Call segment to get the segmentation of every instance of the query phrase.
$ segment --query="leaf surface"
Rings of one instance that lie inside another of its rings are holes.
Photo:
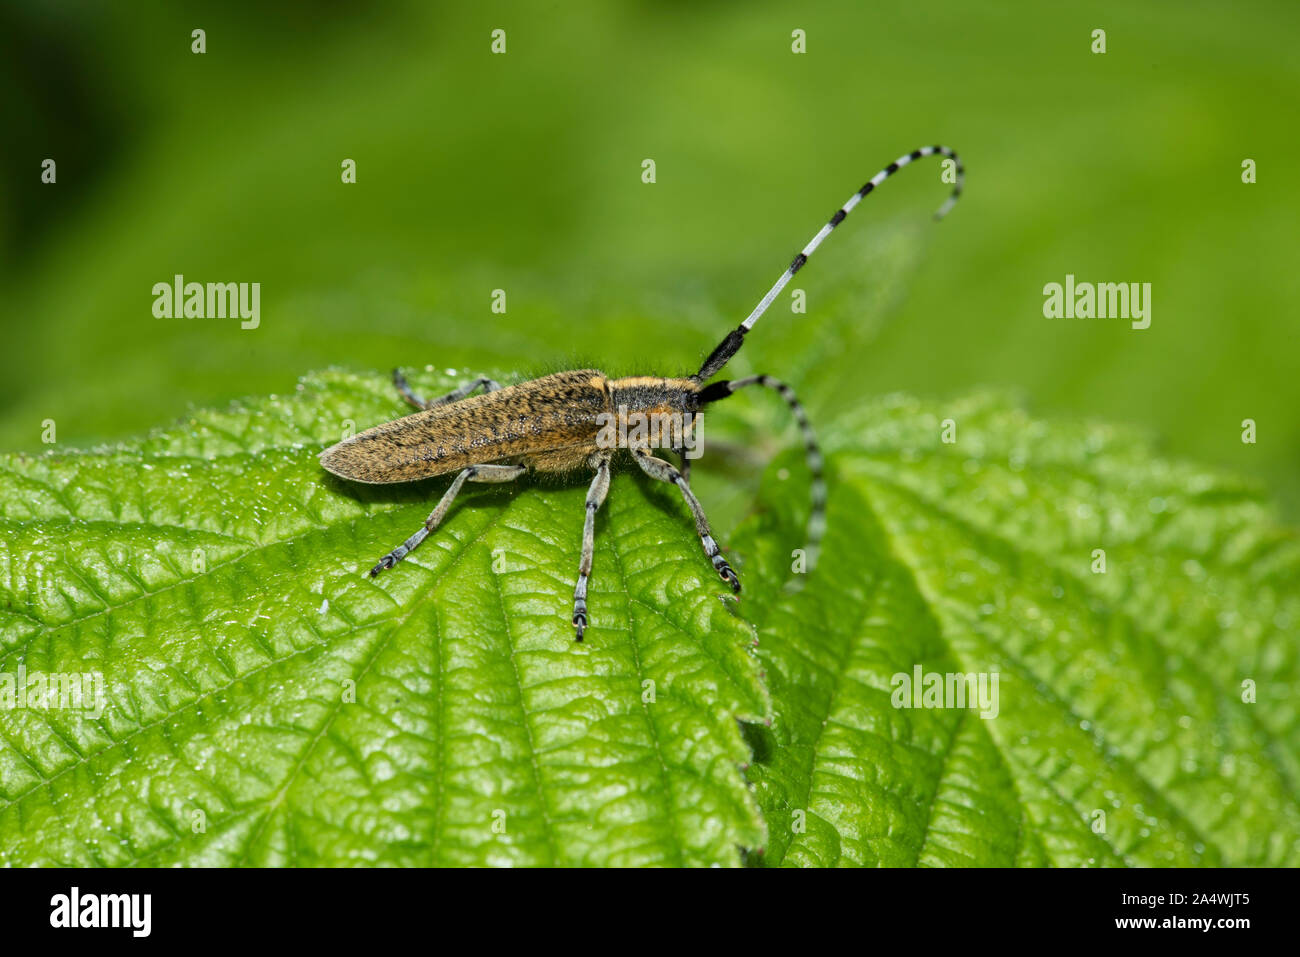
[[[980,397],[938,407],[895,396],[874,402],[839,422],[833,433],[830,531],[821,569],[798,595],[761,596],[746,609],[761,628],[763,657],[777,715],[773,728],[750,733],[760,758],[750,770],[769,820],[767,863],[925,865],[1295,865],[1300,858],[1296,627],[1300,620],[1300,545],[1294,532],[1279,528],[1255,488],[1218,474],[1153,458],[1145,443],[1115,428],[1037,422],[998,398]],[[895,689],[920,666],[923,674],[998,674],[997,709],[896,707]],[[767,505],[734,540],[773,575],[790,557],[773,543],[797,534],[797,513],[776,481],[763,492]],[[954,443],[942,442],[945,419],[955,424]]]
[[[599,519],[588,641],[576,644],[569,621],[584,510],[582,485],[518,489],[468,485],[442,528],[398,567],[370,581],[372,562],[420,525],[446,480],[395,488],[351,487],[324,474],[314,454],[343,432],[401,414],[390,386],[375,378],[326,373],[305,379],[297,394],[204,413],[137,443],[86,453],[8,458],[0,501],[5,534],[0,672],[103,673],[107,699],[102,715],[28,707],[0,711],[0,855],[10,864],[735,864],[738,847],[762,844],[764,824],[737,768],[749,756],[735,719],[763,721],[770,707],[753,652],[753,629],[733,614],[671,489],[620,476]],[[425,375],[420,388],[449,387],[452,379]]]
[[[344,433],[402,414],[386,380],[331,371],[306,377],[295,394],[202,412],[138,441],[94,451],[6,457],[1,485],[0,674],[101,672],[106,683],[104,712],[0,707],[0,854],[6,864],[736,864],[1039,865],[1292,864],[1300,860],[1296,688],[1299,546],[1251,484],[1154,457],[1144,442],[1119,429],[1035,421],[996,395],[939,404],[888,396],[822,424],[832,490],[824,561],[795,593],[781,589],[802,540],[807,487],[800,456],[789,451],[767,468],[749,516],[727,543],[747,588],[736,605],[707,565],[676,490],[620,473],[599,516],[588,642],[574,644],[569,620],[586,482],[466,487],[444,525],[398,567],[371,581],[365,571],[421,523],[447,480],[390,488],[347,485],[321,472],[314,453]],[[995,707],[896,707],[895,685],[919,667],[923,674],[997,676]],[[457,377],[429,372],[414,378],[421,392],[452,387]],[[720,438],[746,439],[743,423],[716,418]]]

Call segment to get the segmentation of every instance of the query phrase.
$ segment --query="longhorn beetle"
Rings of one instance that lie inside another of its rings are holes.
[[[327,471],[351,481],[378,484],[409,482],[460,470],[422,527],[374,565],[371,578],[397,564],[439,526],[464,482],[505,483],[529,471],[566,474],[587,467],[595,473],[588,492],[572,621],[580,642],[588,624],[587,591],[593,558],[595,514],[605,499],[610,485],[610,464],[615,448],[601,439],[601,421],[615,417],[633,460],[650,478],[678,486],[691,512],[705,552],[718,574],[738,593],[739,579],[718,548],[702,507],[689,486],[689,460],[683,453],[702,408],[753,384],[775,390],[788,405],[801,430],[811,477],[811,508],[806,529],[805,571],[815,568],[825,524],[825,494],[821,453],[801,404],[790,386],[766,374],[706,384],[740,350],[745,337],[784,287],[831,232],[861,200],[895,172],[917,159],[936,154],[953,159],[956,171],[954,191],[935,214],[937,220],[947,214],[961,194],[964,171],[957,154],[946,146],[924,146],[891,162],[854,193],[807,244],[744,321],[724,338],[693,375],[677,378],[644,376],[610,379],[598,370],[566,371],[506,387],[482,377],[443,396],[425,401],[413,392],[397,369],[393,381],[402,398],[421,411],[357,434],[319,453]],[[681,470],[651,452],[666,447],[681,456]],[[650,439],[637,426],[648,418],[664,424]],[[486,392],[470,397],[481,386]]]

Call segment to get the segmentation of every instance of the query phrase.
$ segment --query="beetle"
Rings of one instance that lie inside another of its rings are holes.
[[[925,146],[902,156],[878,172],[839,209],[803,249],[748,316],[717,345],[694,374],[679,377],[639,376],[612,379],[595,369],[564,371],[507,387],[483,377],[427,402],[414,393],[398,369],[393,380],[402,398],[420,411],[349,437],[320,453],[321,466],[338,477],[361,483],[382,484],[407,482],[458,472],[421,528],[382,558],[370,571],[371,578],[397,564],[439,526],[464,483],[510,483],[530,470],[540,473],[594,472],[585,501],[585,517],[572,620],[578,642],[588,626],[587,590],[593,561],[595,515],[608,494],[611,460],[618,447],[625,447],[636,465],[653,479],[677,486],[690,510],[705,553],[718,575],[738,594],[741,583],[714,538],[703,508],[689,486],[689,459],[686,455],[703,408],[753,384],[774,390],[784,399],[799,424],[811,477],[811,507],[806,531],[805,572],[815,567],[825,526],[825,490],[822,455],[801,403],[790,386],[766,374],[708,383],[741,348],[748,332],[821,243],[864,197],[904,166],[926,156],[939,155],[951,160],[956,172],[953,191],[934,216],[942,220],[961,195],[965,171],[957,154],[947,146]],[[652,453],[665,448],[681,456],[681,469]]]

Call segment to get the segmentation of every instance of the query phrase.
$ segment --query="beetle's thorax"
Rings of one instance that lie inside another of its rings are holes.
[[[656,448],[679,448],[690,441],[699,413],[699,386],[693,379],[644,376],[610,380],[608,384],[615,427],[619,436],[628,435],[626,442],[620,439],[620,444],[633,444]]]
[[[640,413],[684,413],[698,411],[700,407],[698,402],[699,384],[690,378],[671,378],[648,376],[635,376],[612,380],[608,382],[614,409]]]

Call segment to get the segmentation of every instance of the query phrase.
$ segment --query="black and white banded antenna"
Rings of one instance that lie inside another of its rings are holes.
[[[964,171],[960,159],[952,149],[941,145],[922,147],[900,157],[881,170],[848,200],[794,258],[791,264],[743,322],[719,344],[691,379],[700,384],[714,376],[740,349],[745,336],[812,254],[857,204],[890,176],[916,160],[935,154],[952,159],[955,163],[956,178],[953,192],[935,213],[935,220],[942,219],[954,206],[963,191]],[[824,458],[802,404],[789,385],[770,376],[760,375],[731,381],[720,380],[702,388],[699,393],[700,406],[707,405],[732,395],[741,388],[756,385],[776,391],[790,408],[801,431],[811,481],[810,488],[811,507],[806,528],[805,571],[810,573],[817,566],[826,525],[827,488],[823,474]],[[802,584],[802,579],[792,579],[786,587],[796,591]]]
[[[952,209],[963,191],[964,169],[958,156],[951,148],[940,145],[922,147],[900,157],[874,175],[862,188],[856,191],[794,258],[790,265],[742,323],[725,338],[709,356],[692,379],[702,382],[712,377],[739,351],[745,336],[788,283],[826,238],[866,196],[893,174],[916,160],[932,155],[939,155],[954,160],[956,167],[956,181],[952,193],[935,214],[935,220],[941,219]]]

